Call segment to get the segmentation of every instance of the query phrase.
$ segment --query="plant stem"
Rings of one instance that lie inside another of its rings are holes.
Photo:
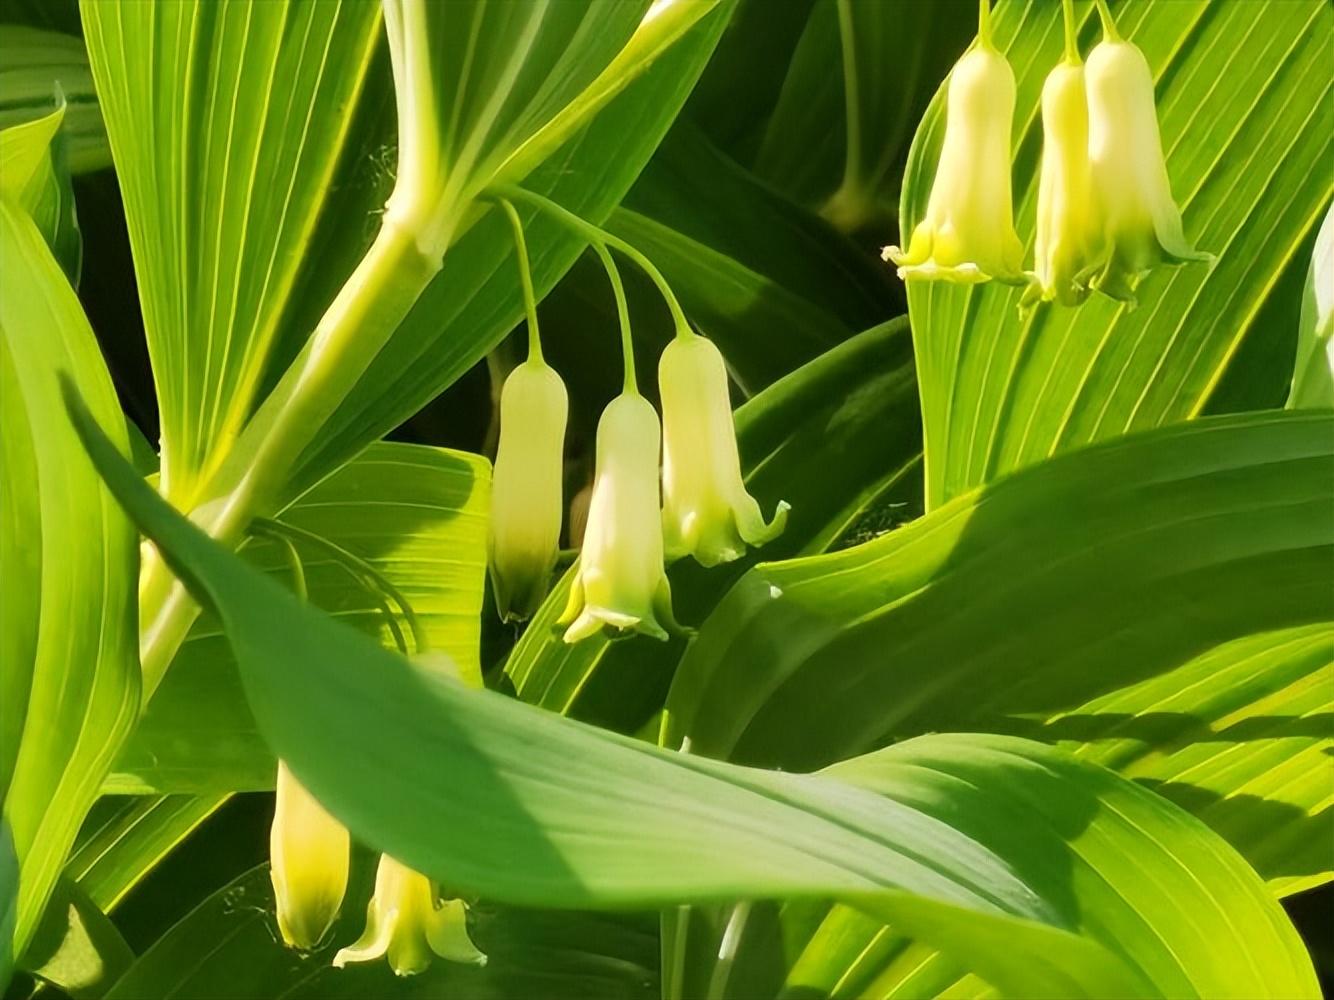
[[[994,47],[991,30],[991,17],[990,0],[979,0],[978,31],[978,39],[981,46],[988,48]]]
[[[1065,37],[1065,61],[1072,65],[1077,65],[1081,62],[1081,58],[1078,45],[1077,26],[1073,0],[1062,0]]]
[[[513,205],[509,200],[502,198],[497,201],[510,222],[514,238],[528,330],[528,353],[529,360],[541,361],[543,357],[540,341],[536,303],[531,274],[530,265],[522,223]]]
[[[629,243],[588,222],[552,200],[517,186],[501,185],[490,189],[498,196],[528,203],[546,212],[553,218],[594,245],[602,244],[618,251],[634,262],[653,282],[665,300],[674,320],[677,336],[682,338],[695,335],[675,295],[661,273],[647,257]]]
[[[388,578],[367,561],[332,541],[318,534],[281,521],[265,518],[256,518],[252,526],[256,534],[262,534],[290,545],[292,540],[301,541],[323,550],[339,563],[368,590],[373,590],[396,605],[411,631],[416,652],[425,652],[429,647],[429,638],[406,597]]]
[[[636,395],[637,389],[633,343],[627,302],[624,289],[619,272],[611,255],[602,243],[596,242],[591,245],[602,262],[611,284],[616,303],[620,332],[624,371],[623,392]]]
[[[733,906],[720,943],[717,960],[711,975],[706,1000],[724,1000],[727,994],[727,985],[735,960],[735,956],[751,910],[751,902],[739,902]]]
[[[859,83],[857,75],[854,30],[850,0],[837,0],[837,9],[842,58],[846,135],[844,174],[842,186],[848,193],[860,188],[861,146],[861,122],[859,112]]]
[[[212,498],[191,512],[191,518],[213,538],[236,547],[254,515],[270,513],[300,456],[343,401],[440,268],[441,257],[422,251],[413,232],[386,215],[376,240],[323,315],[309,343],[247,427],[231,456],[219,471],[205,496]],[[196,617],[199,610],[159,557],[146,560],[140,586],[141,639],[140,649],[146,705]]]
[[[1101,20],[1105,38],[1110,41],[1118,41],[1122,40],[1111,12],[1106,0],[1096,0],[1097,9]]]

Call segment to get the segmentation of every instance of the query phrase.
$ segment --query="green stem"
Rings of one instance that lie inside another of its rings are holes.
[[[981,46],[992,49],[993,43],[991,29],[991,9],[990,0],[979,0],[978,31],[978,39]]]
[[[386,215],[377,238],[321,318],[308,344],[247,427],[240,440],[203,495],[211,499],[191,511],[191,518],[212,537],[232,547],[239,545],[252,518],[275,508],[298,460],[361,377],[442,265],[440,256],[423,251],[414,233]],[[160,558],[146,560],[140,588],[141,641],[144,705],[148,702],[197,615],[199,609]]]
[[[1065,37],[1065,60],[1072,65],[1077,65],[1081,62],[1081,58],[1078,45],[1077,26],[1073,0],[1062,0]]]
[[[368,590],[393,602],[408,625],[413,637],[413,644],[417,652],[423,652],[430,648],[429,637],[406,597],[391,581],[367,561],[323,536],[281,521],[265,518],[256,518],[250,527],[254,533],[279,540],[290,546],[293,540],[300,541],[321,549],[331,556]]]
[[[541,361],[543,359],[538,326],[538,319],[529,258],[522,223],[513,205],[509,200],[502,198],[497,202],[508,218],[513,231],[528,329],[528,340],[529,360]]]
[[[1118,41],[1122,40],[1111,12],[1107,0],[1096,0],[1097,9],[1102,23],[1105,39],[1111,41]]]
[[[607,249],[601,242],[593,242],[591,246],[600,258],[609,278],[616,302],[623,356],[624,374],[623,392],[636,395],[637,389],[633,343],[627,302],[622,281],[614,261]]]
[[[849,192],[857,190],[860,185],[861,151],[861,124],[859,112],[859,83],[857,75],[854,30],[850,0],[838,0],[837,9],[843,70],[846,135],[844,179],[842,187]]]
[[[308,599],[308,588],[303,565],[299,553],[291,539],[280,535],[274,535],[274,540],[283,546],[288,562],[292,577],[292,585],[293,591],[302,603],[306,603]]]
[[[630,259],[649,277],[662,295],[674,320],[677,337],[684,338],[694,334],[679,302],[662,274],[647,257],[629,243],[588,222],[552,200],[520,187],[509,185],[501,185],[490,189],[498,196],[528,203],[544,211],[556,220],[594,245],[602,244],[618,251]]]

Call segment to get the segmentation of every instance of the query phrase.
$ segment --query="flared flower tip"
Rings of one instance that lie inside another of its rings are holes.
[[[350,843],[349,833],[296,779],[281,761],[277,773],[275,814],[270,836],[271,878],[275,894],[278,925],[284,941],[288,946],[308,951],[316,947],[337,918],[347,886]]]
[[[975,283],[992,279],[1021,284],[1030,279],[1022,270],[1023,247],[1014,229],[1012,208],[1010,138],[1015,99],[1015,78],[1004,56],[989,44],[980,43],[961,58],[952,70],[947,97],[945,134],[925,216],[914,229],[906,251],[894,246],[885,248],[883,258],[896,264],[900,278]]]
[[[659,384],[664,416],[663,523],[665,554],[670,560],[692,554],[702,565],[711,566],[740,558],[749,545],[758,547],[784,531],[789,505],[780,501],[772,521],[766,523],[756,500],[748,494],[741,473],[725,363],[716,345],[701,336],[674,339],[663,351],[659,367]]]
[[[637,393],[624,393],[611,402],[601,415],[597,435],[595,476],[586,532],[569,601],[559,623],[568,626],[563,639],[571,644],[605,629],[615,633],[641,632],[663,640],[669,635],[662,625],[676,626],[671,614],[670,591],[664,569],[658,471],[661,432],[657,416],[651,404]]]
[[[1087,298],[1089,277],[1098,266],[1103,243],[1100,216],[1094,196],[1088,148],[1088,109],[1083,65],[1065,60],[1049,73],[1041,95],[1044,138],[1038,202],[1035,250],[1035,282],[1025,294],[1023,305],[1055,300],[1064,305],[1075,305]]]
[[[467,929],[465,904],[460,900],[448,900],[437,906],[437,895],[430,880],[387,856],[381,856],[374,894],[368,908],[365,932],[354,944],[338,951],[332,964],[340,969],[350,962],[372,961],[386,955],[395,974],[401,976],[415,975],[428,968],[434,956],[462,964],[485,965],[488,958],[472,942]]]
[[[1103,40],[1088,55],[1086,70],[1089,116],[1089,152],[1093,180],[1103,216],[1108,258],[1091,285],[1112,297],[1134,302],[1133,281],[1157,263],[1212,262],[1213,255],[1196,250],[1185,238],[1180,212],[1171,192],[1156,113],[1152,72],[1140,49],[1124,40]]]
[[[563,449],[568,412],[568,398],[564,384],[556,372],[540,360],[531,359],[513,369],[503,386],[500,407],[500,437],[493,474],[492,511],[488,550],[489,569],[498,612],[503,621],[531,618],[546,595],[558,551],[563,508],[562,497]]]

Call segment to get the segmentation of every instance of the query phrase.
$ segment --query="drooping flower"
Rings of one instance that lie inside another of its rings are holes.
[[[490,574],[498,612],[503,621],[529,619],[546,595],[558,552],[562,515],[562,481],[563,445],[568,412],[567,391],[558,374],[539,357],[531,357],[511,371],[502,390],[500,406],[500,436],[493,476],[491,522],[488,547]]]
[[[1094,196],[1088,147],[1089,123],[1084,69],[1076,53],[1070,54],[1047,76],[1042,93],[1044,140],[1038,200],[1035,251],[1036,284],[1027,291],[1023,304],[1055,300],[1066,306],[1079,305],[1088,295],[1088,279],[1100,262],[1103,243],[1100,212]]]
[[[905,280],[928,279],[973,283],[994,279],[1020,284],[1028,280],[1022,269],[1023,247],[1014,229],[1011,184],[1011,130],[1015,99],[1015,79],[1006,58],[991,43],[985,2],[977,44],[954,65],[947,94],[945,134],[925,216],[916,226],[906,249],[888,246],[882,256],[897,265],[899,276]]]
[[[569,601],[559,623],[568,626],[563,639],[572,644],[605,628],[617,633],[640,632],[665,640],[668,635],[661,622],[674,627],[670,591],[664,567],[658,466],[661,434],[657,415],[649,401],[630,389],[614,399],[603,412],[597,430],[595,477],[586,532]]]
[[[284,762],[279,761],[277,774],[275,813],[270,835],[271,877],[276,899],[279,928],[286,945],[307,950],[317,946],[337,917],[347,887],[350,843],[348,832],[294,777]]]
[[[1213,260],[1212,255],[1195,250],[1185,237],[1180,212],[1172,196],[1156,114],[1152,72],[1140,49],[1117,36],[1111,21],[1105,21],[1106,36],[1089,54],[1086,71],[1089,117],[1089,153],[1093,182],[1102,216],[1107,256],[1105,264],[1091,281],[1093,287],[1114,298],[1134,303],[1133,282],[1157,264]]]
[[[663,471],[663,529],[665,553],[669,560],[692,554],[705,567],[740,558],[748,545],[758,546],[780,535],[785,526],[789,505],[780,501],[772,521],[766,524],[757,501],[748,493],[742,479],[724,359],[717,347],[708,339],[692,334],[674,339],[662,353],[659,366],[659,384],[663,410],[664,448]]]
[[[471,940],[467,928],[465,903],[457,899],[441,902],[431,880],[384,854],[378,867],[374,894],[368,907],[366,930],[355,943],[338,951],[332,963],[340,969],[350,962],[372,961],[386,955],[395,974],[401,976],[413,975],[429,967],[433,955],[463,964],[484,965],[487,959]]]

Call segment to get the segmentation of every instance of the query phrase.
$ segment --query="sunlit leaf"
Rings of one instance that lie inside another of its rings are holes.
[[[5,518],[0,519],[0,549],[5,589],[0,669],[0,789],[4,790],[4,815],[21,868],[14,952],[21,955],[83,817],[136,714],[139,688],[135,622],[136,535],[84,459],[65,412],[61,382],[76,386],[117,446],[126,448],[124,423],[111,383],[76,297],[30,218],[5,197],[0,202],[0,397]]]
[[[367,842],[458,890],[518,904],[622,907],[785,895],[839,894],[952,954],[1011,996],[1212,995],[1224,987],[1263,996],[1314,992],[1314,974],[1294,930],[1253,872],[1206,827],[1155,795],[1107,771],[1031,741],[995,736],[930,736],[839,764],[817,776],[756,770],[659,749],[574,722],[418,666],[319,613],[206,537],[148,488],[82,415],[86,443],[113,490],[195,593],[222,616],[260,727],[309,788]],[[298,656],[286,638],[295,627],[306,639]],[[1046,822],[1026,828],[1013,819],[1037,815]]]

